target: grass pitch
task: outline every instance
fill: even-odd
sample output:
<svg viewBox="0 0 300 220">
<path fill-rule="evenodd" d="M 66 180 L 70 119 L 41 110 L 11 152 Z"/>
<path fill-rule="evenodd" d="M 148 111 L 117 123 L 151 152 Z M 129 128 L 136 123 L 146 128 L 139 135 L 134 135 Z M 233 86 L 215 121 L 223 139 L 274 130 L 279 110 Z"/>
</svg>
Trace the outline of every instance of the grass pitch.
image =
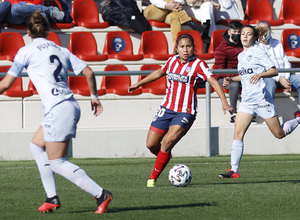
<svg viewBox="0 0 300 220">
<path fill-rule="evenodd" d="M 146 188 L 146 182 L 154 164 L 154 158 L 131 159 L 70 159 L 70 161 L 82 167 L 88 175 L 106 189 L 114 193 L 114 198 L 110 204 L 106 213 L 99 215 L 94 214 L 96 207 L 96 200 L 59 175 L 57 178 L 58 194 L 62 203 L 62 207 L 52 213 L 40 213 L 36 210 L 46 199 L 37 168 L 34 161 L 0 161 L 0 219 L 8 220 L 13 219 L 61 219 L 65 220 L 72 219 L 139 219 L 163 220 L 173 219 L 251 219 L 299 219 L 300 213 L 299 207 L 300 201 L 300 155 L 254 156 L 245 155 L 242 160 L 240 169 L 241 179 L 219 179 L 217 174 L 226 172 L 225 168 L 230 168 L 230 156 L 220 156 L 209 158 L 201 157 L 179 158 L 173 158 L 158 180 L 155 188 Z M 190 167 L 193 177 L 191 183 L 188 187 L 178 187 L 171 186 L 168 180 L 168 170 L 177 163 L 183 163 Z"/>
</svg>

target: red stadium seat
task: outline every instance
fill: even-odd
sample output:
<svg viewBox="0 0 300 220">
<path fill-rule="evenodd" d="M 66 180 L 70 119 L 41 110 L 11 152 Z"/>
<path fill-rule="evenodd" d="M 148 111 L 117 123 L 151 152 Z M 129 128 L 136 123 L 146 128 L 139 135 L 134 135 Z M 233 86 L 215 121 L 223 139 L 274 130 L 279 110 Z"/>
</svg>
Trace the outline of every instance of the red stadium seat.
<svg viewBox="0 0 300 220">
<path fill-rule="evenodd" d="M 33 95 L 37 95 L 38 93 L 36 89 L 31 80 L 30 80 L 28 85 L 28 89 L 30 92 L 31 90 Z"/>
<path fill-rule="evenodd" d="M 4 95 L 11 97 L 23 97 L 21 98 L 32 96 L 32 91 L 29 90 L 25 91 L 23 90 L 23 86 L 22 77 L 18 77 L 9 89 L 5 91 L 5 92 L 1 94 Z M 0 66 L 0 72 L 2 72 L 4 73 L 8 71 L 10 67 L 11 66 Z M 1 76 L 0 81 L 4 78 L 2 77 Z"/>
<path fill-rule="evenodd" d="M 166 37 L 164 33 L 160 31 L 145 31 L 141 36 L 140 46 L 139 50 L 139 54 L 141 54 L 146 58 L 151 58 L 157 60 L 166 60 L 171 56 L 168 51 L 168 43 Z"/>
<path fill-rule="evenodd" d="M 202 38 L 199 32 L 192 30 L 184 30 L 179 32 L 178 31 L 177 37 L 182 34 L 188 33 L 193 37 L 195 46 L 195 51 L 196 55 L 197 55 L 202 59 L 206 59 L 204 60 L 211 59 L 214 57 L 214 54 L 210 53 L 203 53 L 203 43 Z M 175 51 L 175 49 L 176 45 L 174 48 L 174 53 Z"/>
<path fill-rule="evenodd" d="M 270 24 L 272 26 L 276 26 L 283 25 L 284 23 L 282 19 L 274 20 L 273 17 L 273 8 L 271 4 L 270 0 L 247 0 L 246 4 L 245 13 L 245 20 L 249 20 L 250 22 L 250 24 L 256 24 L 260 21 L 263 20 L 267 20 Z"/>
<path fill-rule="evenodd" d="M 25 46 L 25 44 L 23 38 L 21 34 L 17 32 L 4 32 L 0 34 L 0 60 L 6 60 L 13 61 L 16 54 L 21 47 Z"/>
<path fill-rule="evenodd" d="M 133 95 L 138 95 L 142 93 L 142 89 L 140 88 L 136 89 L 133 93 L 128 93 L 128 89 L 131 84 L 131 77 L 128 75 L 116 76 L 112 76 L 106 75 L 102 77 L 101 89 L 105 89 L 107 93 L 111 93 L 124 96 Z M 109 65 L 104 68 L 104 71 L 128 71 L 127 67 L 123 65 Z"/>
<path fill-rule="evenodd" d="M 214 58 L 214 55 L 216 47 L 219 45 L 222 38 L 226 30 L 217 30 L 212 33 L 210 44 L 209 46 L 208 53 L 206 54 L 202 54 L 204 55 L 200 56 L 202 59 L 210 59 Z"/>
<path fill-rule="evenodd" d="M 69 23 L 50 23 L 50 27 L 53 29 L 69 29 L 74 27 L 75 26 L 73 22 Z M 60 9 L 58 10 L 63 10 L 63 8 L 61 4 L 58 0 L 44 0 L 44 5 L 49 7 L 50 6 L 58 7 Z"/>
<path fill-rule="evenodd" d="M 118 59 L 124 61 L 133 61 L 140 60 L 144 59 L 142 54 L 138 54 L 134 55 L 133 52 L 133 47 L 131 38 L 128 32 L 122 31 L 114 31 L 110 32 L 107 32 L 104 45 L 103 54 L 107 55 L 109 59 Z"/>
<path fill-rule="evenodd" d="M 91 32 L 74 32 L 70 35 L 69 46 L 69 50 L 74 54 L 81 59 L 85 61 L 101 61 L 106 60 L 108 59 L 107 55 L 98 55 L 97 48 L 97 43 L 94 36 Z"/>
<path fill-rule="evenodd" d="M 282 21 L 286 24 L 288 23 L 296 25 L 300 25 L 300 16 L 299 12 L 300 6 L 300 1 L 298 0 L 282 0 L 281 10 L 279 15 L 279 19 L 284 20 Z"/>
<path fill-rule="evenodd" d="M 142 86 L 141 87 L 143 93 L 151 93 L 157 95 L 163 95 L 166 93 L 167 85 L 167 81 L 165 76 L 164 76 L 153 82 L 146 84 Z M 153 71 L 161 68 L 161 66 L 157 64 L 146 64 L 142 66 L 141 66 L 140 70 L 153 70 Z M 139 76 L 139 81 L 146 77 L 144 74 L 143 76 Z"/>
<path fill-rule="evenodd" d="M 61 46 L 61 42 L 59 37 L 58 36 L 55 32 L 48 32 L 48 34 L 47 39 L 54 42 L 55 43 L 60 46 Z"/>
<path fill-rule="evenodd" d="M 152 26 L 154 26 L 160 28 L 170 28 L 170 25 L 160 21 L 152 20 L 148 20 L 149 24 Z"/>
<path fill-rule="evenodd" d="M 69 84 L 70 88 L 73 92 L 75 94 L 79 94 L 83 96 L 90 96 L 90 89 L 85 76 L 69 76 Z M 96 91 L 99 96 L 103 95 L 107 94 L 106 93 L 105 89 L 101 89 Z"/>
<path fill-rule="evenodd" d="M 105 21 L 106 22 L 99 22 L 99 13 L 98 8 L 96 4 L 93 0 L 74 0 L 72 4 L 71 16 L 72 16 L 74 23 L 80 26 L 87 28 L 95 29 L 96 28 L 105 28 L 109 27 L 109 23 Z"/>
<path fill-rule="evenodd" d="M 300 29 L 286 29 L 282 31 L 281 40 L 281 42 L 283 46 L 284 52 L 285 52 L 287 56 L 293 56 L 299 58 L 300 58 Z"/>
</svg>

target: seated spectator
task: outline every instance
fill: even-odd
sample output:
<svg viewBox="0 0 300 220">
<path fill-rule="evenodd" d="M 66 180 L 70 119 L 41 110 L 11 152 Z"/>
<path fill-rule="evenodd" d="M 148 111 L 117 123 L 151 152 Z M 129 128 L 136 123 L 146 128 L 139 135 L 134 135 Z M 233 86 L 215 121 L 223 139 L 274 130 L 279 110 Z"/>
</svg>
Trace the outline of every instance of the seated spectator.
<svg viewBox="0 0 300 220">
<path fill-rule="evenodd" d="M 237 57 L 239 53 L 243 51 L 243 47 L 240 40 L 240 36 L 243 25 L 240 21 L 231 21 L 229 24 L 229 29 L 225 32 L 223 37 L 219 45 L 215 51 L 215 69 L 236 69 L 237 67 L 238 61 Z M 241 85 L 240 82 L 232 82 L 225 87 L 229 92 L 229 96 L 230 104 L 233 109 L 233 113 L 230 120 L 231 123 L 234 123 L 237 111 L 237 102 Z M 223 85 L 224 77 L 233 76 L 235 75 L 231 74 L 221 75 L 215 74 L 216 77 L 221 85 Z"/>
<path fill-rule="evenodd" d="M 234 0 L 212 0 L 213 2 L 218 3 L 219 3 L 220 6 L 219 9 L 217 8 L 214 9 L 215 21 L 217 23 L 221 20 L 243 20 L 242 16 L 241 16 L 236 4 Z"/>
<path fill-rule="evenodd" d="M 288 59 L 283 49 L 283 47 L 280 41 L 271 37 L 271 27 L 268 21 L 263 20 L 257 24 L 259 33 L 259 46 L 265 49 L 265 50 L 270 57 L 277 69 L 278 68 L 291 68 L 291 64 Z M 266 84 L 266 88 L 274 100 L 274 95 L 276 91 L 277 86 L 283 86 L 287 91 L 291 91 L 293 88 L 297 90 L 299 103 L 300 103 L 300 75 L 293 73 L 279 73 L 278 76 L 271 78 L 263 78 Z M 296 111 L 294 115 L 300 115 L 300 111 Z"/>
<path fill-rule="evenodd" d="M 60 2 L 65 3 L 64 6 L 66 10 L 67 11 L 61 11 L 56 7 L 51 6 L 49 7 L 38 4 L 36 6 L 36 3 L 41 3 L 38 1 L 20 2 L 13 0 L 9 0 L 7 1 L 11 1 L 12 6 L 10 12 L 7 14 L 6 19 L 7 22 L 13 24 L 25 24 L 34 11 L 38 10 L 40 11 L 47 16 L 48 20 L 52 23 L 63 22 L 67 23 L 72 22 L 72 18 L 70 21 L 71 16 L 69 15 L 70 11 L 68 6 L 65 0 L 59 0 Z"/>
<path fill-rule="evenodd" d="M 173 45 L 176 45 L 177 32 L 181 31 L 181 25 L 187 25 L 201 34 L 201 36 L 208 36 L 209 26 L 201 25 L 193 21 L 191 17 L 187 15 L 186 11 L 182 7 L 181 0 L 166 0 L 168 1 L 160 0 L 142 0 L 143 14 L 147 20 L 155 20 L 167 23 L 171 26 L 171 33 L 172 37 Z M 202 39 L 205 41 L 208 39 Z"/>
<path fill-rule="evenodd" d="M 184 10 L 186 11 L 189 16 L 193 17 L 197 20 L 201 22 L 203 24 L 209 26 L 209 31 L 208 36 L 211 37 L 212 32 L 216 30 L 215 17 L 215 10 L 219 10 L 220 6 L 220 4 L 216 2 L 212 1 L 198 0 L 185 0 Z"/>
<path fill-rule="evenodd" d="M 1 2 L 0 5 L 0 24 L 2 24 L 6 17 L 6 16 L 10 11 L 11 7 L 11 3 L 9 2 Z"/>
</svg>

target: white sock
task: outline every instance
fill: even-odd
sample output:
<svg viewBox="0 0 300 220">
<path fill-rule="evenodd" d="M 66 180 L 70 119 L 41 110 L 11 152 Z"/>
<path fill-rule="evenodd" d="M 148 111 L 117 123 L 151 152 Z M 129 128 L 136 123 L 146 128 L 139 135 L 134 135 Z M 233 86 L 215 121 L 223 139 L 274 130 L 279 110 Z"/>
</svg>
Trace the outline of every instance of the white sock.
<svg viewBox="0 0 300 220">
<path fill-rule="evenodd" d="M 103 189 L 102 187 L 101 187 L 86 174 L 85 171 L 76 165 L 69 162 L 66 157 L 57 159 L 54 160 L 50 160 L 51 167 L 54 172 L 59 174 L 67 179 L 79 187 L 83 190 L 89 193 L 93 196 L 97 198 L 101 196 Z"/>
<path fill-rule="evenodd" d="M 243 153 L 244 143 L 243 145 L 243 140 L 233 140 L 231 151 L 231 170 L 238 174 L 239 170 L 239 167 L 240 163 Z"/>
<path fill-rule="evenodd" d="M 298 117 L 294 119 L 292 119 L 283 123 L 282 126 L 283 129 L 285 133 L 285 137 L 286 136 L 294 131 L 294 129 L 298 126 L 300 122 L 300 118 Z"/>
<path fill-rule="evenodd" d="M 32 143 L 30 143 L 30 148 L 39 170 L 43 186 L 48 198 L 49 198 L 53 197 L 57 195 L 56 187 L 55 174 L 52 170 L 50 166 L 50 162 L 48 158 L 47 153 L 44 148 L 42 148 Z"/>
</svg>

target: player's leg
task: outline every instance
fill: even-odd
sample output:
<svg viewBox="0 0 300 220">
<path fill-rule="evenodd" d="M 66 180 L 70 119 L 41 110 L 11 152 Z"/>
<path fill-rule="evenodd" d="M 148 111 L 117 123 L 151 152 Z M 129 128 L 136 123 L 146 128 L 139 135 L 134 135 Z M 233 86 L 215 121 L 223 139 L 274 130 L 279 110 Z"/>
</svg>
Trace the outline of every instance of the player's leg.
<svg viewBox="0 0 300 220">
<path fill-rule="evenodd" d="M 76 125 L 79 119 L 80 115 L 80 109 L 78 104 L 74 99 L 69 101 L 65 101 L 54 107 L 48 115 L 46 115 L 43 125 L 44 132 L 45 144 L 49 160 L 50 160 L 51 169 L 56 173 L 64 177 L 79 187 L 83 190 L 92 195 L 97 199 L 98 208 L 96 213 L 101 213 L 105 212 L 106 208 L 112 197 L 111 193 L 105 190 L 87 175 L 83 169 L 67 160 L 67 154 L 70 138 L 71 137 L 75 137 L 76 133 Z"/>
<path fill-rule="evenodd" d="M 173 125 L 171 126 L 170 126 L 168 131 L 164 136 L 161 143 L 161 149 L 158 154 L 155 163 L 153 170 L 151 174 L 147 183 L 148 188 L 149 187 L 153 187 L 157 179 L 163 171 L 166 166 L 171 158 L 171 151 L 172 149 L 181 138 L 186 134 L 187 130 L 179 125 Z"/>
<path fill-rule="evenodd" d="M 253 118 L 253 115 L 248 113 L 239 111 L 236 117 L 235 124 L 234 139 L 232 143 L 231 154 L 231 170 L 228 170 L 228 172 L 224 174 L 219 174 L 219 178 L 238 178 L 240 177 L 239 172 L 239 168 L 241 159 L 243 155 L 244 144 L 243 139 L 246 132 L 250 125 Z"/>
<path fill-rule="evenodd" d="M 41 206 L 38 210 L 42 212 L 48 212 L 54 210 L 52 209 L 57 209 L 60 207 L 60 203 L 59 199 L 57 195 L 56 186 L 55 175 L 50 166 L 50 161 L 49 161 L 47 153 L 45 149 L 45 144 L 44 140 L 43 129 L 41 125 L 40 127 L 35 134 L 32 139 L 32 141 L 30 144 L 30 148 L 39 170 L 43 186 L 47 196 L 46 202 Z"/>
<path fill-rule="evenodd" d="M 165 133 L 165 131 L 152 127 L 151 127 L 148 132 L 146 144 L 147 144 L 147 148 L 151 151 L 150 152 L 156 156 L 157 156 L 161 148 L 161 141 Z"/>
<path fill-rule="evenodd" d="M 277 138 L 279 139 L 283 138 L 294 131 L 294 129 L 298 126 L 300 122 L 300 118 L 298 117 L 295 118 L 287 121 L 282 124 L 282 126 L 280 126 L 280 123 L 277 116 L 275 116 L 275 117 L 267 119 L 265 119 L 265 121 L 273 135 Z"/>
</svg>

